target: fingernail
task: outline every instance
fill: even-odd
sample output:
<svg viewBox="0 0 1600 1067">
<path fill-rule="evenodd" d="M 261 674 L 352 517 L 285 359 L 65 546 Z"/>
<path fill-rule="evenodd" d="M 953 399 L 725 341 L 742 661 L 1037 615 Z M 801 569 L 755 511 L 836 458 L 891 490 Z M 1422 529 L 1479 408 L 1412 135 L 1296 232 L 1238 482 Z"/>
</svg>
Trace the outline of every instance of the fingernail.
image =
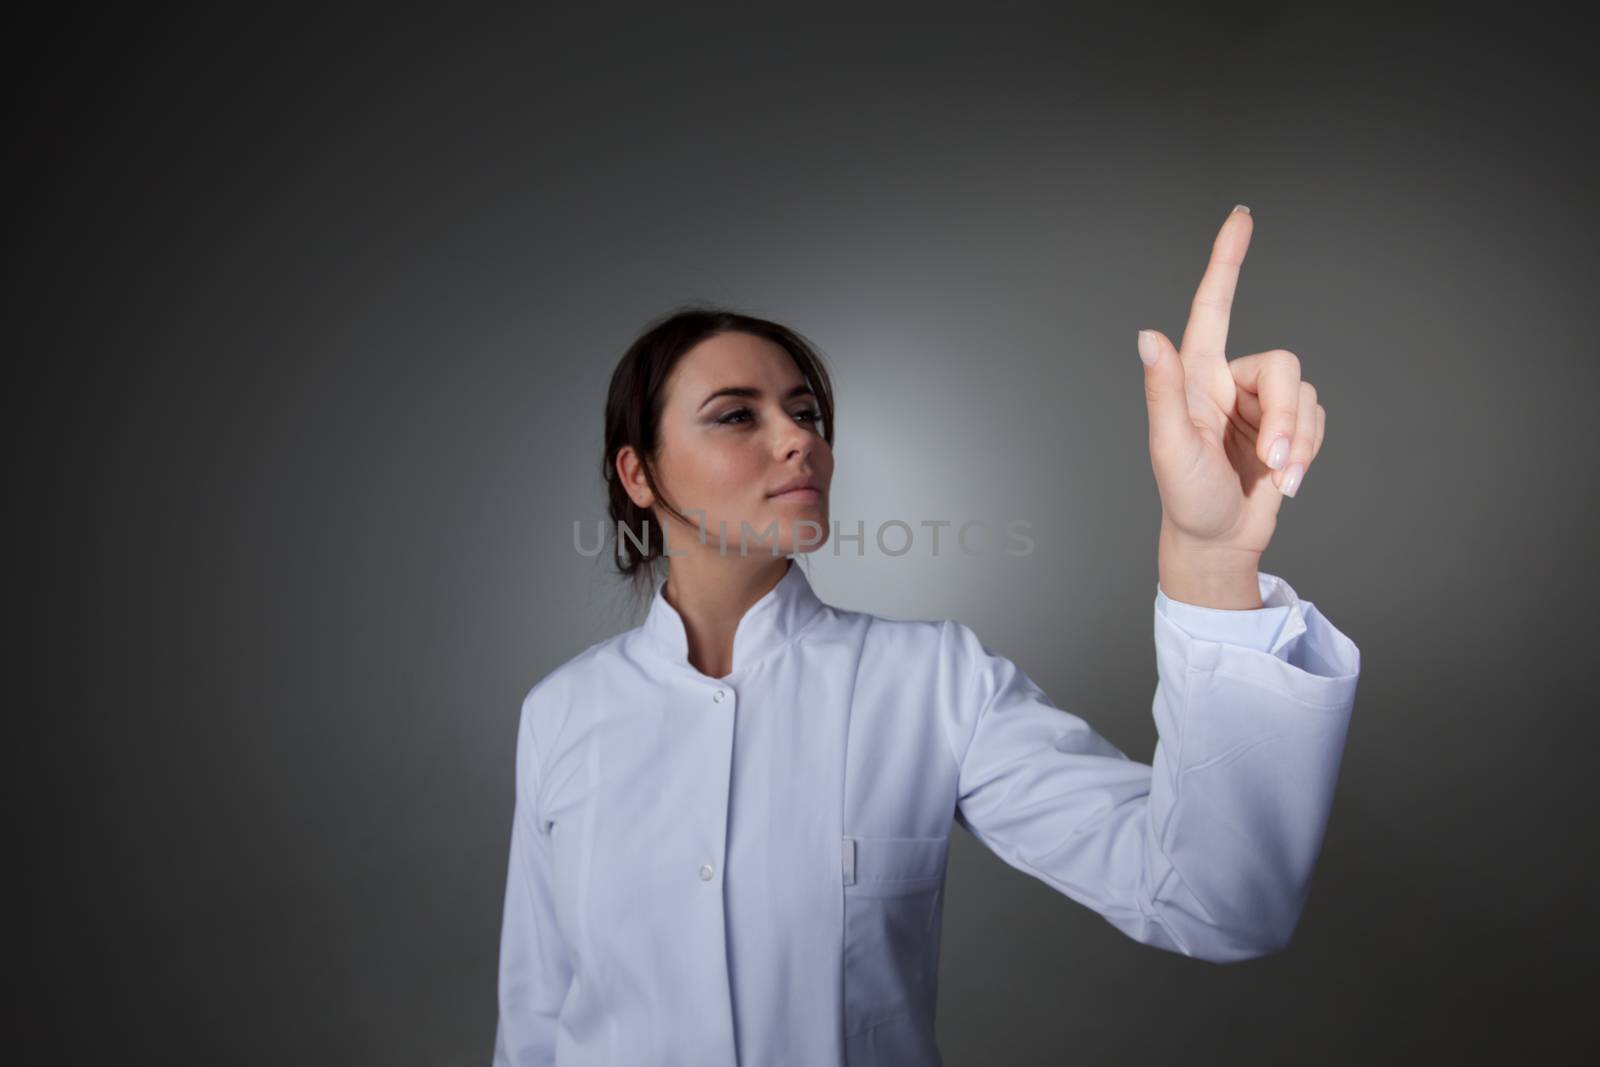
<svg viewBox="0 0 1600 1067">
<path fill-rule="evenodd" d="M 1146 366 L 1153 366 L 1159 358 L 1159 349 L 1154 332 L 1150 330 L 1141 330 L 1138 334 L 1138 340 L 1137 345 L 1139 354 L 1142 361 Z"/>
<path fill-rule="evenodd" d="M 1285 473 L 1281 490 L 1285 496 L 1294 497 L 1297 493 L 1303 479 L 1304 471 L 1304 464 L 1297 462 L 1288 467 Z"/>
<path fill-rule="evenodd" d="M 1267 465 L 1274 470 L 1282 468 L 1286 460 L 1290 445 L 1289 439 L 1284 435 L 1280 433 L 1273 443 L 1269 451 Z"/>
<path fill-rule="evenodd" d="M 1233 210 L 1237 212 L 1241 212 L 1246 214 L 1250 214 L 1250 209 L 1247 205 L 1241 204 L 1236 204 Z"/>
</svg>

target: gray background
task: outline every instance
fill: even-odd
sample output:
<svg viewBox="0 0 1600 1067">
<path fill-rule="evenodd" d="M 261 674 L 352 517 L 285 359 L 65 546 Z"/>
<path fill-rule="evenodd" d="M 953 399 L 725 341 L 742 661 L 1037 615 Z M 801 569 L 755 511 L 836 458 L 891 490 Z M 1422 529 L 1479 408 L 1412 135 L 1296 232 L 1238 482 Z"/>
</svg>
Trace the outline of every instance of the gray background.
<svg viewBox="0 0 1600 1067">
<path fill-rule="evenodd" d="M 1034 524 L 1030 558 L 820 553 L 809 571 L 824 600 L 893 616 L 961 619 L 1131 755 L 1151 756 L 1156 523 L 1135 331 L 1153 325 L 1178 340 L 1216 229 L 1236 201 L 1256 212 L 1228 351 L 1295 350 L 1328 411 L 1328 439 L 1263 560 L 1360 644 L 1365 665 L 1326 848 L 1297 938 L 1285 954 L 1222 968 L 1145 948 L 955 832 L 942 963 L 939 1032 L 949 1063 L 1409 1061 L 1431 1052 L 1481 1062 L 1515 1050 L 1569 1056 L 1590 1042 L 1596 820 L 1587 785 L 1596 736 L 1587 601 L 1593 594 L 1594 161 L 1584 38 L 1526 6 L 1473 24 L 1463 14 L 1299 14 L 1246 5 L 1123 19 L 1017 4 L 619 9 L 403 24 L 319 15 L 89 17 L 15 26 L 21 84 L 11 121 L 11 444 L 18 607 L 8 798 L 23 904 L 14 967 L 28 993 L 20 1014 L 46 1061 L 479 1065 L 489 1060 L 518 702 L 546 671 L 635 621 L 618 584 L 572 549 L 572 522 L 604 516 L 598 474 L 603 394 L 613 364 L 645 320 L 687 299 L 719 301 L 793 325 L 822 347 L 839 385 L 835 519 L 1018 517 Z"/>
</svg>

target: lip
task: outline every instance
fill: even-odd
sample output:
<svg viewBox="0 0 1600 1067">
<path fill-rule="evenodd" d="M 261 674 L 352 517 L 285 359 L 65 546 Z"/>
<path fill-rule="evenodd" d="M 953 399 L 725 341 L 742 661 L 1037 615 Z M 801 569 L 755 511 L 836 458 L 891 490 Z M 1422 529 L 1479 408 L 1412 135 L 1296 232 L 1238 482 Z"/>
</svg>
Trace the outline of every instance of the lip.
<svg viewBox="0 0 1600 1067">
<path fill-rule="evenodd" d="M 813 477 L 809 476 L 800 476 L 783 484 L 776 490 L 768 495 L 775 499 L 815 500 L 820 496 L 820 491 Z M 810 496 L 802 495 L 809 490 Z"/>
<path fill-rule="evenodd" d="M 783 501 L 808 502 L 817 502 L 820 498 L 820 491 L 815 488 L 804 487 L 770 495 L 771 499 Z"/>
<path fill-rule="evenodd" d="M 765 496 L 778 496 L 783 493 L 787 493 L 791 490 L 815 490 L 817 479 L 806 473 L 797 478 L 791 478 Z"/>
</svg>

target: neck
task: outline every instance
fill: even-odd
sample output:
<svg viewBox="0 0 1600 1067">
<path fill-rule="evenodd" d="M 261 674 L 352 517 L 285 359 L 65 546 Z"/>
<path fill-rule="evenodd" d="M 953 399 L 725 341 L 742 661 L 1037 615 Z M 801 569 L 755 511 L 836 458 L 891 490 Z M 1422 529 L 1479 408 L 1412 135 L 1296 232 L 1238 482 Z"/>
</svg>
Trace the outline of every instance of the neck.
<svg viewBox="0 0 1600 1067">
<path fill-rule="evenodd" d="M 703 674 L 713 678 L 726 677 L 733 669 L 733 645 L 738 625 L 750 607 L 772 590 L 785 575 L 791 563 L 785 556 L 774 559 L 769 555 L 741 557 L 691 552 L 669 560 L 664 597 L 683 619 L 690 663 Z"/>
</svg>

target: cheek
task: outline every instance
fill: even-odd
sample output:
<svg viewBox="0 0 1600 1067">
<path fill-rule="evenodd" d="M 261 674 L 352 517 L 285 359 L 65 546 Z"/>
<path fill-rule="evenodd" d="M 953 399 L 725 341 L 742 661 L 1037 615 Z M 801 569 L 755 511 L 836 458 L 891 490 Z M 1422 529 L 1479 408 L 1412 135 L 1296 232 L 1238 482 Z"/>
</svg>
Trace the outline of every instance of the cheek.
<svg viewBox="0 0 1600 1067">
<path fill-rule="evenodd" d="M 761 488 L 765 462 L 757 447 L 735 440 L 708 440 L 691 449 L 681 449 L 663 473 L 689 507 L 705 507 L 715 510 L 719 504 L 736 502 Z"/>
<path fill-rule="evenodd" d="M 831 489 L 831 485 L 835 469 L 834 456 L 831 449 L 824 441 L 819 438 L 813 450 L 810 464 L 811 468 L 822 482 Z"/>
</svg>

